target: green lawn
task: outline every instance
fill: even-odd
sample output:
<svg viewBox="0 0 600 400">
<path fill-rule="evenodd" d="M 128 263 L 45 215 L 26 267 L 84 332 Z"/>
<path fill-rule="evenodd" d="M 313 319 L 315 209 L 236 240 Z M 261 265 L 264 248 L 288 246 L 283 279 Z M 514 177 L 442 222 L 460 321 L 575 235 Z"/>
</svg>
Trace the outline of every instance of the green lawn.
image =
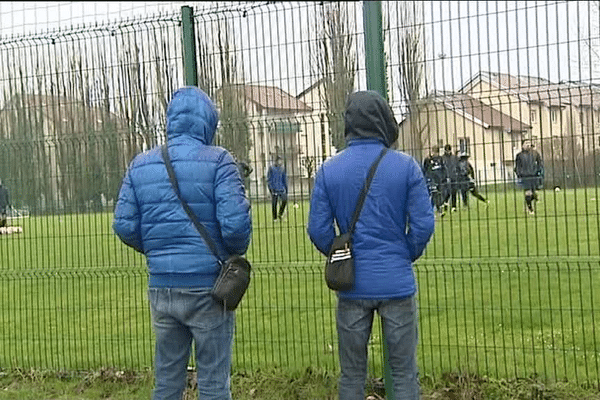
<svg viewBox="0 0 600 400">
<path fill-rule="evenodd" d="M 419 285 L 420 325 L 419 363 L 423 377 L 453 371 L 505 378 L 537 375 L 552 380 L 597 381 L 600 375 L 600 325 L 598 315 L 600 270 L 598 189 L 542 192 L 535 217 L 524 213 L 522 192 L 486 193 L 492 202 L 488 208 L 471 197 L 471 209 L 454 212 L 436 221 L 436 234 L 416 268 Z M 110 367 L 141 370 L 151 366 L 153 341 L 146 295 L 145 259 L 120 243 L 111 230 L 112 213 L 99 214 L 34 217 L 18 221 L 25 231 L 20 235 L 0 236 L 0 366 L 62 370 L 86 370 Z M 237 313 L 237 332 L 234 353 L 236 371 L 281 368 L 294 372 L 311 367 L 337 372 L 335 320 L 335 297 L 325 286 L 322 274 L 323 259 L 315 250 L 305 232 L 308 202 L 300 202 L 297 209 L 290 204 L 285 221 L 273 223 L 270 217 L 270 204 L 254 202 L 253 206 L 254 232 L 248 255 L 254 266 L 253 282 Z M 381 366 L 381 327 L 376 324 L 370 350 L 372 372 L 378 377 Z"/>
</svg>

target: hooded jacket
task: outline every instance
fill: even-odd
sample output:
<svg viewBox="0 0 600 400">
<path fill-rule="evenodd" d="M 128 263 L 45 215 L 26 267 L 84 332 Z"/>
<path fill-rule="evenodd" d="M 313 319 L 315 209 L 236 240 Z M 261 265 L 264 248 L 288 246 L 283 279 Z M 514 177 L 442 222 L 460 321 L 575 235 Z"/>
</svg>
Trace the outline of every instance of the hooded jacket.
<svg viewBox="0 0 600 400">
<path fill-rule="evenodd" d="M 223 148 L 211 145 L 215 134 L 218 121 L 218 113 L 213 103 L 204 92 L 195 87 L 184 87 L 175 92 L 167 110 L 166 120 L 166 130 L 169 153 L 182 195 L 215 242 L 222 260 L 231 255 L 243 255 L 248 247 L 252 231 L 250 206 L 233 156 Z M 220 270 L 218 262 L 186 213 L 172 187 L 159 146 L 136 156 L 130 164 L 125 174 L 115 210 L 113 229 L 123 242 L 146 255 L 150 287 L 188 287 L 205 288 L 212 287 Z"/>
<path fill-rule="evenodd" d="M 442 156 L 442 160 L 444 164 L 446 172 L 446 178 L 452 181 L 457 181 L 458 177 L 458 170 L 457 170 L 459 158 L 449 150 L 446 150 Z"/>
<path fill-rule="evenodd" d="M 282 165 L 278 164 L 274 164 L 269 167 L 267 175 L 267 182 L 269 191 L 273 194 L 286 194 L 288 190 L 287 177 L 286 171 Z"/>
<path fill-rule="evenodd" d="M 533 149 L 523 150 L 517 154 L 515 161 L 515 173 L 519 178 L 534 177 L 541 175 L 543 170 L 543 163 L 542 159 L 540 155 L 537 151 Z"/>
<path fill-rule="evenodd" d="M 352 290 L 338 293 L 340 297 L 349 298 L 376 299 L 402 298 L 413 295 L 416 291 L 416 283 L 411 264 L 421 256 L 434 231 L 434 217 L 425 180 L 420 166 L 414 158 L 402 152 L 390 150 L 382 159 L 375 174 L 353 235 L 353 248 L 355 268 L 355 285 Z M 349 97 L 344 117 L 347 148 L 325 162 L 317 172 L 311 200 L 307 231 L 312 242 L 322 254 L 328 253 L 336 233 L 336 224 L 340 233 L 347 233 L 361 189 L 366 180 L 369 168 L 384 147 L 390 147 L 398 138 L 398 127 L 389 105 L 377 92 L 371 91 L 354 92 Z"/>
</svg>

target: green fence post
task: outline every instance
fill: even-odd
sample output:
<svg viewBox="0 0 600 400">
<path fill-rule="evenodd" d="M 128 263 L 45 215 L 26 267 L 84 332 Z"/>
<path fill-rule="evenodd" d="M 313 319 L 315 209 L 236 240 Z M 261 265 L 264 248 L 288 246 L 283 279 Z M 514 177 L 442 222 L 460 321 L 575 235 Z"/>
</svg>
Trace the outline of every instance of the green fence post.
<svg viewBox="0 0 600 400">
<path fill-rule="evenodd" d="M 381 1 L 363 1 L 363 12 L 364 34 L 366 63 L 367 89 L 378 91 L 387 100 L 387 86 L 385 56 L 383 42 Z"/>
<path fill-rule="evenodd" d="M 196 63 L 196 48 L 195 33 L 193 15 L 193 9 L 189 6 L 181 6 L 182 18 L 182 31 L 183 53 L 183 60 L 185 83 L 188 86 L 197 86 L 198 84 L 197 68 Z"/>
<path fill-rule="evenodd" d="M 367 85 L 367 89 L 378 91 L 387 101 L 387 86 L 385 56 L 383 41 L 382 16 L 381 1 L 363 1 L 363 8 L 364 37 L 365 45 L 365 54 Z M 384 378 L 386 397 L 389 400 L 395 400 L 392 377 L 388 362 L 389 358 L 388 350 L 382 321 L 382 336 Z"/>
</svg>

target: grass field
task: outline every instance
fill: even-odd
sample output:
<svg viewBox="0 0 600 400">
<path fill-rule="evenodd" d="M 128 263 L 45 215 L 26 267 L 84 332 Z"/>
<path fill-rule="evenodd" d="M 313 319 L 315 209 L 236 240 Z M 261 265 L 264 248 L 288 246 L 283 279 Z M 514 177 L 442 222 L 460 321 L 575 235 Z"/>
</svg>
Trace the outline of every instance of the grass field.
<svg viewBox="0 0 600 400">
<path fill-rule="evenodd" d="M 499 378 L 538 377 L 554 381 L 597 382 L 600 375 L 600 326 L 598 314 L 600 269 L 598 189 L 542 192 L 535 217 L 523 212 L 522 192 L 489 193 L 489 208 L 471 198 L 471 209 L 462 209 L 437 220 L 435 236 L 416 268 L 419 284 L 420 330 L 419 360 L 422 376 L 438 377 L 449 371 Z M 32 217 L 18 221 L 25 231 L 20 235 L 0 236 L 0 367 L 5 368 L 30 368 L 56 370 L 91 370 L 109 367 L 140 371 L 152 366 L 153 340 L 146 297 L 145 259 L 120 243 L 111 230 L 112 213 L 97 214 Z M 277 368 L 296 373 L 309 367 L 337 373 L 334 296 L 325 286 L 322 274 L 323 259 L 312 246 L 305 231 L 308 202 L 300 202 L 297 209 L 290 204 L 285 221 L 273 222 L 270 218 L 270 204 L 253 204 L 254 234 L 248 257 L 255 267 L 252 284 L 238 311 L 234 361 L 236 371 L 253 371 Z M 381 375 L 381 328 L 376 324 L 370 349 L 372 375 Z"/>
<path fill-rule="evenodd" d="M 152 371 L 123 371 L 112 369 L 104 369 L 97 371 L 69 372 L 18 370 L 0 375 L 0 400 L 148 400 L 151 396 L 153 385 Z M 428 379 L 422 379 L 420 400 L 531 400 L 535 399 L 556 400 L 600 400 L 598 388 L 566 382 L 547 383 L 538 378 L 503 379 L 499 380 L 485 377 L 447 373 L 435 381 Z M 264 370 L 248 373 L 233 373 L 231 381 L 232 397 L 237 400 L 337 400 L 337 376 L 330 372 L 308 368 L 301 373 L 294 374 L 284 370 Z M 386 397 L 381 379 L 372 379 L 367 382 L 366 390 L 367 400 L 382 400 Z M 197 400 L 194 373 L 188 373 L 188 385 L 182 400 Z"/>
</svg>

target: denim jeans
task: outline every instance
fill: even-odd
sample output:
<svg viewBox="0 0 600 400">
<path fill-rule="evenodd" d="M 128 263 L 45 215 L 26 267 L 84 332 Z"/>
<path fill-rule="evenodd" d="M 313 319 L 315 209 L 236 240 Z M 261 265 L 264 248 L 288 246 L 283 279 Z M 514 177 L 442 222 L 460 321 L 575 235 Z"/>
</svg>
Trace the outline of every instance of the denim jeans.
<svg viewBox="0 0 600 400">
<path fill-rule="evenodd" d="M 187 369 L 192 341 L 195 343 L 195 356 L 199 399 L 206 400 L 231 400 L 230 377 L 232 346 L 235 320 L 235 312 L 227 311 L 210 296 L 210 289 L 162 288 L 149 288 L 148 292 L 154 332 L 156 337 L 155 350 L 155 387 L 152 400 L 180 400 L 186 387 Z"/>
<path fill-rule="evenodd" d="M 416 355 L 418 336 L 417 306 L 415 296 L 402 299 L 386 300 L 356 300 L 339 298 L 337 309 L 337 322 L 339 353 L 341 372 L 339 383 L 339 398 L 345 400 L 364 400 L 365 383 L 367 375 L 368 356 L 367 351 L 375 310 L 381 316 L 389 357 L 387 361 L 392 375 L 395 400 L 418 400 L 420 393 Z"/>
</svg>

